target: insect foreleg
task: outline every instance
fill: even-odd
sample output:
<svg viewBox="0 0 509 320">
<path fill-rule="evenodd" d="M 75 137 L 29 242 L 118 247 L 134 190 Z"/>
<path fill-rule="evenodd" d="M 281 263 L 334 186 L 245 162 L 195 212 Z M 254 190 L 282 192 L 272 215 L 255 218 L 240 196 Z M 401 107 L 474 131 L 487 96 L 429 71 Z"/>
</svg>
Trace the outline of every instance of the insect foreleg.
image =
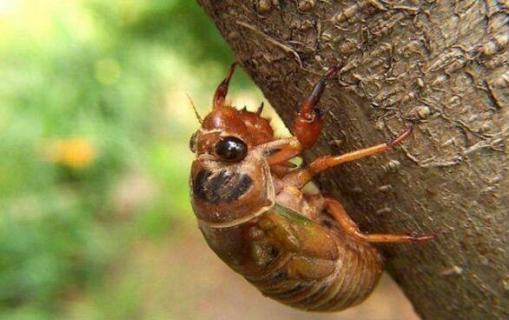
<svg viewBox="0 0 509 320">
<path fill-rule="evenodd" d="M 402 243 L 422 241 L 429 240 L 433 238 L 432 236 L 416 236 L 412 235 L 390 234 L 365 234 L 360 231 L 357 225 L 349 216 L 339 201 L 331 198 L 325 198 L 325 208 L 330 215 L 339 223 L 343 231 L 353 237 L 364 240 L 368 242 L 383 243 Z"/>
<path fill-rule="evenodd" d="M 218 86 L 215 92 L 213 100 L 213 109 L 223 106 L 225 101 L 225 98 L 227 94 L 230 80 L 232 77 L 236 67 L 237 63 L 233 63 L 230 67 L 226 77 L 225 78 Z"/>
<path fill-rule="evenodd" d="M 311 93 L 301 105 L 294 122 L 293 127 L 293 133 L 297 138 L 302 146 L 303 150 L 307 149 L 314 145 L 319 136 L 323 126 L 323 121 L 322 116 L 316 107 L 319 102 L 325 88 L 326 81 L 331 79 L 338 72 L 339 68 L 335 66 L 330 68 L 328 72 L 323 76 L 315 86 Z"/>
<path fill-rule="evenodd" d="M 328 72 L 323 76 L 315 86 L 310 94 L 301 105 L 293 125 L 293 130 L 294 138 L 284 139 L 286 145 L 281 145 L 277 151 L 270 155 L 267 160 L 270 165 L 280 164 L 285 162 L 298 155 L 303 151 L 311 147 L 315 143 L 319 136 L 323 126 L 323 120 L 319 111 L 316 107 L 319 102 L 325 88 L 326 81 L 331 79 L 338 72 L 339 68 L 335 66 L 330 68 Z"/>
</svg>

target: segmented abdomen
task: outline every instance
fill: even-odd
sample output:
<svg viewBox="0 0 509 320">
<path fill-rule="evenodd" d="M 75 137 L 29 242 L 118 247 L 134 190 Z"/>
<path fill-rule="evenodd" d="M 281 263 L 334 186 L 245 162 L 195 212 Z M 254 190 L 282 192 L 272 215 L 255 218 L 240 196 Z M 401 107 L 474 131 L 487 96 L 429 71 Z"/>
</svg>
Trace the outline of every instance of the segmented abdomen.
<svg viewBox="0 0 509 320">
<path fill-rule="evenodd" d="M 245 276 L 247 280 L 254 284 L 264 295 L 296 308 L 313 311 L 338 311 L 362 302 L 373 290 L 382 272 L 382 258 L 376 249 L 367 243 L 358 243 L 349 239 L 335 235 L 339 256 L 334 263 L 334 271 L 328 276 L 321 279 L 310 280 L 292 279 L 289 275 L 289 262 L 295 254 L 291 253 L 286 253 L 279 257 L 263 276 Z"/>
</svg>

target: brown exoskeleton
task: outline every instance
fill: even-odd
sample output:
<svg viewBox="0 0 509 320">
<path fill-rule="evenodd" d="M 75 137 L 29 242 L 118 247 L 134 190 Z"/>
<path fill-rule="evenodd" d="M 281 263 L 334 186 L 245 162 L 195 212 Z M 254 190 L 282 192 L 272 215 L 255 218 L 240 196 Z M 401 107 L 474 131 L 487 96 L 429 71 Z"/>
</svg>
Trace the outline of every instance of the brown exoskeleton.
<svg viewBox="0 0 509 320">
<path fill-rule="evenodd" d="M 218 87 L 213 98 L 213 109 L 201 122 L 201 127 L 191 139 L 191 149 L 198 154 L 191 171 L 192 206 L 199 222 L 199 227 L 209 245 L 223 261 L 257 287 L 263 294 L 288 305 L 305 310 L 320 311 L 338 311 L 361 302 L 370 294 L 382 273 L 382 256 L 370 243 L 397 243 L 427 240 L 430 236 L 397 235 L 389 234 L 363 234 L 351 219 L 337 200 L 317 194 L 303 193 L 302 188 L 318 173 L 337 165 L 389 150 L 410 134 L 409 129 L 391 142 L 337 156 L 322 156 L 303 168 L 293 168 L 289 160 L 311 147 L 316 142 L 323 125 L 323 120 L 316 107 L 324 90 L 326 81 L 336 75 L 338 68 L 334 67 L 317 83 L 310 95 L 302 104 L 293 125 L 293 137 L 279 139 L 275 137 L 268 120 L 261 116 L 261 108 L 256 112 L 235 109 L 224 102 L 235 67 L 235 63 Z"/>
</svg>

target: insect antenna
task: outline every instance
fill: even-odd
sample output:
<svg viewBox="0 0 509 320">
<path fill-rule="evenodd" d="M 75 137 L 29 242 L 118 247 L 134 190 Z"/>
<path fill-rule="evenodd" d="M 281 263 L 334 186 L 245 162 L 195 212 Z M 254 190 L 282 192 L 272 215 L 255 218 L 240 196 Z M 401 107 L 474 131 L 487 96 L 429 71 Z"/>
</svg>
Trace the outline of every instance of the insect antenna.
<svg viewBox="0 0 509 320">
<path fill-rule="evenodd" d="M 200 124 L 204 123 L 199 113 L 198 112 L 196 107 L 191 97 L 187 94 L 186 95 L 191 105 L 196 117 Z"/>
</svg>

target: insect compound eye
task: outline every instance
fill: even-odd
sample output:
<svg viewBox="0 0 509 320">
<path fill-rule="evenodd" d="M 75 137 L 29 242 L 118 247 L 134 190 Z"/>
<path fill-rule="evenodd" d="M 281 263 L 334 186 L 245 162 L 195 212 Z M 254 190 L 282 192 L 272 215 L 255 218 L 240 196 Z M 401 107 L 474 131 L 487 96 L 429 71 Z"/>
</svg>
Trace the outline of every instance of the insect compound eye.
<svg viewBox="0 0 509 320">
<path fill-rule="evenodd" d="M 189 146 L 191 151 L 194 153 L 196 152 L 196 142 L 198 131 L 197 131 L 193 133 L 190 139 Z"/>
<path fill-rule="evenodd" d="M 246 157 L 247 153 L 247 145 L 243 141 L 235 137 L 231 136 L 223 138 L 216 144 L 215 148 L 215 152 L 222 160 L 232 162 L 236 162 L 240 161 Z"/>
</svg>

